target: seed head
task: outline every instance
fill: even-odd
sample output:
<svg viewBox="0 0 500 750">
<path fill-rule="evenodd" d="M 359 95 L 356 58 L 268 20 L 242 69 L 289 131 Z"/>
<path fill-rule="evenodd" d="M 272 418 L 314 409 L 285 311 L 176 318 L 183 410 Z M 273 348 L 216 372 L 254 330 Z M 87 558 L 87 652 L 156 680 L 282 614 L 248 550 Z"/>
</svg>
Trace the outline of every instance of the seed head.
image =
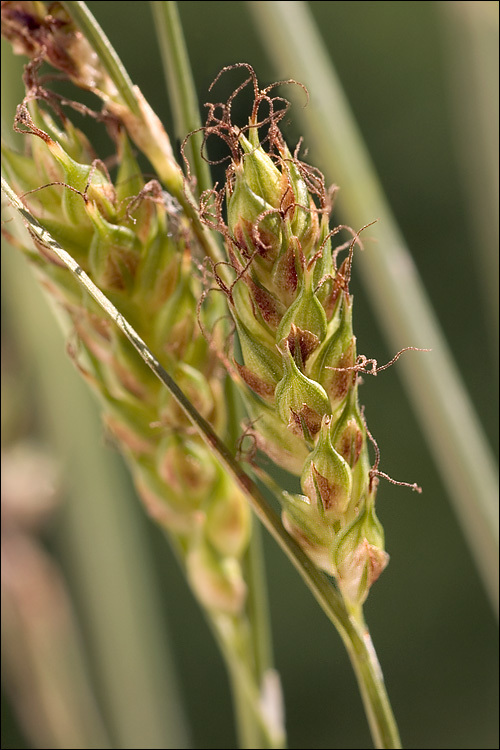
<svg viewBox="0 0 500 750">
<path fill-rule="evenodd" d="M 384 550 L 384 536 L 382 527 L 375 514 L 373 497 L 371 497 L 357 519 L 352 522 L 337 538 L 334 557 L 337 579 L 342 592 L 346 600 L 354 606 L 359 606 L 366 600 L 371 586 L 378 578 L 388 563 L 390 557 Z"/>
<path fill-rule="evenodd" d="M 352 484 L 351 470 L 347 462 L 334 448 L 331 441 L 331 433 L 332 419 L 324 416 L 315 448 L 310 454 L 305 463 L 301 478 L 302 492 L 321 508 L 328 523 L 341 520 L 345 514 L 351 498 Z"/>
<path fill-rule="evenodd" d="M 192 535 L 186 557 L 186 569 L 189 581 L 198 598 L 208 610 L 233 616 L 241 615 L 246 600 L 246 585 L 242 575 L 241 569 L 235 558 L 227 557 L 221 558 L 203 534 L 201 533 Z"/>
<path fill-rule="evenodd" d="M 287 107 L 269 94 L 272 87 L 260 91 L 250 68 L 256 99 L 247 125 L 240 129 L 231 120 L 232 102 L 242 87 L 235 90 L 225 105 L 210 105 L 205 136 L 218 134 L 231 149 L 225 193 L 219 192 L 211 226 L 220 229 L 226 242 L 228 262 L 235 274 L 232 286 L 218 280 L 227 297 L 237 333 L 241 357 L 236 365 L 251 420 L 246 432 L 254 438 L 256 448 L 300 479 L 302 495 L 283 494 L 283 524 L 318 566 L 336 577 L 348 602 L 362 604 L 370 586 L 388 562 L 383 547 L 383 533 L 373 511 L 376 484 L 368 453 L 366 424 L 358 403 L 358 371 L 352 321 L 353 300 L 349 292 L 353 252 L 359 234 L 332 250 L 332 237 L 345 227 L 329 228 L 331 200 L 320 172 L 298 160 L 298 148 L 292 156 L 277 126 Z M 347 249 L 348 257 L 337 267 L 338 253 Z M 258 116 L 263 101 L 268 115 L 263 119 Z M 227 209 L 227 225 L 222 210 L 224 193 Z"/>
<path fill-rule="evenodd" d="M 293 433 L 303 437 L 307 441 L 313 441 L 320 429 L 323 417 L 331 413 L 330 403 L 327 394 L 320 384 L 306 377 L 297 366 L 286 341 L 283 352 L 284 375 L 276 387 L 275 398 L 277 412 L 283 421 Z"/>
</svg>

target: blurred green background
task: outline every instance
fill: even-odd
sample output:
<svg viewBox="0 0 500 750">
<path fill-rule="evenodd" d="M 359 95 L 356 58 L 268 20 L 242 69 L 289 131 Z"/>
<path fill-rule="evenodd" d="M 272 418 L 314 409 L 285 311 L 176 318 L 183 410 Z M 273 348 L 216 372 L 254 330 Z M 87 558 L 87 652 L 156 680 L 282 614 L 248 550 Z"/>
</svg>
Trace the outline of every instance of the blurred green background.
<svg viewBox="0 0 500 750">
<path fill-rule="evenodd" d="M 493 282 L 498 280 L 497 167 L 498 109 L 498 4 L 489 2 L 323 2 L 309 2 L 381 180 L 449 342 L 457 364 L 494 451 L 498 451 L 497 295 Z M 498 748 L 498 647 L 496 623 L 431 454 L 400 383 L 397 364 L 375 379 L 367 379 L 360 393 L 371 432 L 376 436 L 382 455 L 382 469 L 396 478 L 422 485 L 422 496 L 384 482 L 379 488 L 378 511 L 392 563 L 371 592 L 365 611 L 406 748 Z M 290 748 L 371 747 L 371 742 L 354 677 L 340 639 L 284 556 L 265 534 L 265 548 L 276 663 L 283 682 Z M 142 515 L 115 454 L 105 445 L 95 417 L 89 433 L 96 449 L 116 464 L 123 493 L 119 499 L 142 538 L 142 552 L 153 575 L 151 597 L 159 608 L 159 636 L 170 656 L 189 735 L 185 747 L 232 748 L 236 742 L 226 675 L 213 641 L 161 534 Z M 178 3 L 201 104 L 209 99 L 208 87 L 222 66 L 244 61 L 253 64 L 262 85 L 275 79 L 244 2 L 182 2 Z M 148 3 L 89 2 L 90 8 L 102 25 L 131 75 L 169 130 L 173 127 Z M 5 404 L 13 403 L 8 386 L 25 389 L 20 400 L 29 403 L 29 415 L 21 421 L 57 452 L 57 441 L 43 424 L 48 406 L 39 403 L 36 354 L 31 360 L 19 339 L 18 324 L 5 306 L 2 325 L 7 367 L 14 365 L 23 377 L 6 377 Z M 44 533 L 47 546 L 61 562 L 75 603 L 89 654 L 90 672 L 106 719 L 110 699 L 99 679 L 99 659 L 73 553 L 71 514 L 64 508 Z M 360 351 L 382 363 L 392 358 L 356 274 L 354 262 L 355 330 Z M 2 747 L 11 750 L 31 747 L 11 708 L 9 687 L 3 696 Z M 68 423 L 79 424 L 82 412 L 69 396 L 63 407 Z M 113 747 L 168 747 L 176 744 L 124 744 L 112 726 Z M 74 467 L 63 451 L 63 487 L 70 487 Z M 139 603 L 132 599 L 131 608 L 148 633 L 147 608 L 142 619 Z M 64 383 L 77 376 L 70 364 L 56 372 Z M 108 155 L 110 143 L 91 135 L 100 156 Z M 38 350 L 43 357 L 45 330 L 36 317 Z M 298 138 L 292 109 L 287 130 L 292 146 Z M 96 540 L 94 529 L 82 544 L 91 557 Z M 104 541 L 120 531 L 104 524 L 98 529 Z M 130 695 L 129 715 L 145 710 Z M 113 642 L 115 660 L 127 659 Z M 83 410 L 87 416 L 94 406 L 85 399 Z M 100 566 L 94 576 L 112 575 Z M 171 709 L 176 699 L 165 694 Z M 136 717 L 140 737 L 142 716 Z M 15 272 L 27 270 L 21 261 Z M 92 472 L 90 452 L 86 472 Z"/>
</svg>

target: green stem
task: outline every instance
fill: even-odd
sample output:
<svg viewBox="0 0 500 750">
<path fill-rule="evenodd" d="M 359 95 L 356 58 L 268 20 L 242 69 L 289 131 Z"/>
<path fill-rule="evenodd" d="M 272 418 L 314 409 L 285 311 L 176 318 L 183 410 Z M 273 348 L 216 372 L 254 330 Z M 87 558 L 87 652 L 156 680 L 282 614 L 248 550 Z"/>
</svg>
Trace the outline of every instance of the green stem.
<svg viewBox="0 0 500 750">
<path fill-rule="evenodd" d="M 270 712 L 264 710 L 262 699 L 263 679 L 256 676 L 255 644 L 252 639 L 251 624 L 244 616 L 231 617 L 201 608 L 206 620 L 225 662 L 229 678 L 236 722 L 236 729 L 238 737 L 238 747 L 247 749 L 278 750 L 285 747 L 285 732 L 281 720 L 281 712 L 276 716 L 269 716 Z M 166 530 L 165 533 L 180 567 L 185 571 L 185 551 L 180 540 Z M 266 663 L 267 678 L 275 679 L 274 689 L 278 694 L 278 703 L 281 698 L 281 688 L 277 674 Z"/>
<path fill-rule="evenodd" d="M 155 23 L 155 28 L 158 39 L 168 94 L 170 98 L 176 136 L 182 142 L 187 134 L 200 129 L 202 124 L 199 112 L 197 96 L 176 2 L 161 2 L 155 1 L 150 3 Z M 203 134 L 199 132 L 192 135 L 186 145 L 186 155 L 197 181 L 198 192 L 211 189 L 213 185 L 208 162 L 202 158 L 201 150 Z"/>
<path fill-rule="evenodd" d="M 378 661 L 368 628 L 361 613 L 351 616 L 347 625 L 345 636 L 340 632 L 349 655 L 356 676 L 375 747 L 380 748 L 401 748 L 401 742 L 386 690 L 380 665 Z"/>
<path fill-rule="evenodd" d="M 262 540 L 260 524 L 254 523 L 251 539 L 245 562 L 245 570 L 249 588 L 248 613 L 252 636 L 253 658 L 254 667 L 257 683 L 261 684 L 268 670 L 273 669 L 273 658 L 272 643 L 269 622 L 268 603 Z"/>
<path fill-rule="evenodd" d="M 243 562 L 244 568 L 244 576 L 248 590 L 246 610 L 249 628 L 249 652 L 247 661 L 253 674 L 255 683 L 260 690 L 272 671 L 279 686 L 279 677 L 274 671 L 274 666 L 264 559 L 264 554 L 261 536 L 261 527 L 259 521 L 252 523 L 252 531 L 248 548 Z M 226 403 L 229 416 L 227 442 L 232 449 L 236 450 L 240 436 L 239 426 L 242 422 L 244 411 L 235 383 L 227 377 L 225 391 Z M 266 735 L 256 726 L 252 716 L 245 718 L 249 711 L 247 706 L 240 719 L 247 724 L 254 722 L 254 739 L 250 735 L 251 729 L 249 726 L 246 735 L 252 741 L 245 747 L 265 747 Z M 245 693 L 239 687 L 236 679 L 235 686 L 238 695 L 244 697 Z M 285 731 L 283 727 L 279 747 L 283 747 L 285 742 Z"/>
<path fill-rule="evenodd" d="M 252 530 L 251 540 L 245 559 L 245 578 L 248 582 L 249 592 L 247 611 L 252 632 L 253 659 L 257 684 L 261 684 L 265 674 L 272 668 L 274 664 L 270 626 L 264 558 L 260 524 L 254 523 Z M 236 451 L 241 434 L 239 428 L 245 415 L 244 408 L 236 385 L 232 379 L 228 378 L 226 382 L 225 396 L 228 413 L 232 417 L 228 420 L 229 426 L 227 441 L 232 449 Z"/>
<path fill-rule="evenodd" d="M 236 722 L 237 744 L 240 750 L 244 749 L 273 747 L 262 741 L 262 733 L 254 719 L 253 713 L 249 705 L 244 687 L 234 670 L 228 668 L 233 704 L 233 711 Z"/>
<path fill-rule="evenodd" d="M 311 106 L 303 107 L 303 91 L 297 112 L 312 152 L 320 159 L 328 180 L 340 185 L 339 204 L 346 221 L 354 227 L 362 226 L 375 217 L 380 221 L 370 229 L 370 235 L 379 251 L 368 251 L 358 255 L 357 264 L 391 347 L 397 350 L 409 345 L 432 349 L 431 353 L 423 354 L 401 362 L 401 371 L 418 419 L 430 445 L 439 471 L 448 487 L 450 497 L 494 608 L 498 612 L 498 476 L 494 459 L 408 249 L 390 209 L 327 52 L 305 2 L 248 2 L 248 6 L 255 19 L 279 77 L 296 79 L 306 84 L 310 94 Z"/>
<path fill-rule="evenodd" d="M 241 620 L 234 633 L 227 627 L 228 623 L 214 615 L 209 621 L 212 631 L 227 664 L 233 693 L 233 698 L 238 721 L 237 730 L 240 747 L 250 750 L 262 749 L 279 750 L 285 747 L 285 735 L 279 716 L 271 718 L 263 712 L 261 687 L 255 681 L 251 654 L 246 644 L 248 633 L 244 632 Z"/>
<path fill-rule="evenodd" d="M 325 574 L 318 569 L 292 537 L 288 535 L 276 513 L 253 480 L 244 472 L 227 447 L 216 434 L 211 426 L 195 409 L 136 332 L 69 254 L 56 242 L 23 205 L 6 180 L 2 176 L 2 188 L 15 209 L 19 212 L 32 235 L 43 245 L 57 256 L 130 341 L 150 369 L 168 389 L 209 448 L 217 457 L 221 465 L 233 478 L 247 497 L 257 516 L 291 561 L 326 614 L 338 630 L 347 646 L 355 668 L 372 733 L 378 747 L 399 748 L 399 738 L 377 659 L 367 630 L 361 631 L 358 623 L 347 610 L 341 597 Z"/>
</svg>

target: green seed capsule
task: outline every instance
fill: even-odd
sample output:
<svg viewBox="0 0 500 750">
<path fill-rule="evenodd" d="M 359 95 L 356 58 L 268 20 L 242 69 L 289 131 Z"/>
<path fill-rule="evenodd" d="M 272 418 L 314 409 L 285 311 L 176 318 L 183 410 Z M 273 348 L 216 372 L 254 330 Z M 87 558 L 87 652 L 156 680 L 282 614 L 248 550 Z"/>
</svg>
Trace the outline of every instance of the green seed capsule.
<svg viewBox="0 0 500 750">
<path fill-rule="evenodd" d="M 284 339 L 288 339 L 290 348 L 293 355 L 300 354 L 300 364 L 305 363 L 310 355 L 320 344 L 325 339 L 327 328 L 327 322 L 325 312 L 312 287 L 313 273 L 305 270 L 300 291 L 296 299 L 284 315 L 276 334 L 278 344 Z"/>
<path fill-rule="evenodd" d="M 330 417 L 324 417 L 316 446 L 306 461 L 301 478 L 302 491 L 322 510 L 325 518 L 329 522 L 341 520 L 348 507 L 351 498 L 352 480 L 350 467 L 344 458 L 333 448 L 330 435 L 331 421 Z"/>
<path fill-rule="evenodd" d="M 334 558 L 339 586 L 345 599 L 353 606 L 357 607 L 363 604 L 367 597 L 371 586 L 378 578 L 388 563 L 390 557 L 384 550 L 384 535 L 382 527 L 375 514 L 373 497 L 370 497 L 363 511 L 337 538 Z"/>
<path fill-rule="evenodd" d="M 255 441 L 256 447 L 260 450 L 279 466 L 293 474 L 299 477 L 305 461 L 309 452 L 307 445 L 302 436 L 295 434 L 288 429 L 276 412 L 276 409 L 250 393 L 246 400 L 252 425 L 246 431 Z"/>
<path fill-rule="evenodd" d="M 281 222 L 277 213 L 272 210 L 276 207 L 266 201 L 262 194 L 254 192 L 247 179 L 247 172 L 244 161 L 235 167 L 235 180 L 232 188 L 232 192 L 227 201 L 228 227 L 238 247 L 247 258 L 252 257 L 257 251 L 262 258 L 272 260 L 281 246 L 282 239 Z M 268 211 L 272 212 L 263 216 Z"/>
<path fill-rule="evenodd" d="M 202 534 L 200 528 L 200 533 L 193 535 L 190 539 L 186 559 L 186 568 L 189 581 L 198 598 L 208 610 L 236 616 L 241 614 L 245 603 L 247 591 L 240 567 L 236 559 L 231 557 L 220 557 Z"/>
<path fill-rule="evenodd" d="M 193 339 L 196 323 L 196 302 L 190 281 L 190 276 L 185 268 L 178 271 L 176 288 L 160 310 L 154 323 L 155 327 L 155 338 L 160 344 L 161 350 L 174 360 L 182 360 Z"/>
<path fill-rule="evenodd" d="M 208 491 L 212 489 L 217 479 L 217 469 L 212 458 L 201 445 L 188 437 L 172 432 L 162 439 L 158 445 L 156 463 L 158 475 L 179 497 L 184 497 L 186 505 L 189 509 L 199 507 L 206 496 Z"/>
<path fill-rule="evenodd" d="M 89 262 L 91 271 L 97 283 L 110 290 L 117 291 L 131 291 L 134 286 L 135 277 L 140 258 L 141 246 L 136 234 L 128 227 L 111 223 L 105 220 L 94 203 L 88 202 L 86 210 L 96 229 L 89 251 Z"/>
<path fill-rule="evenodd" d="M 332 439 L 332 443 L 335 449 L 347 462 L 351 468 L 355 466 L 359 459 L 365 442 L 365 428 L 359 414 L 355 390 L 353 390 L 346 406 L 339 419 L 335 424 Z"/>
<path fill-rule="evenodd" d="M 255 336 L 239 318 L 235 317 L 236 326 L 243 359 L 245 365 L 236 364 L 241 376 L 253 391 L 266 401 L 273 402 L 276 387 L 282 375 L 282 362 L 276 347 L 269 347 Z"/>
<path fill-rule="evenodd" d="M 135 459 L 132 465 L 134 480 L 140 497 L 149 515 L 158 523 L 170 532 L 184 536 L 188 536 L 197 533 L 198 527 L 204 522 L 204 515 L 196 505 L 191 504 L 185 494 L 175 492 L 173 488 L 159 477 L 154 462 L 147 459 Z"/>
<path fill-rule="evenodd" d="M 253 143 L 244 135 L 240 135 L 239 141 L 243 154 L 242 160 L 244 180 L 253 193 L 267 203 L 270 207 L 279 208 L 281 203 L 282 195 L 282 176 L 272 159 L 256 141 L 258 132 L 253 128 L 250 133 Z"/>
<path fill-rule="evenodd" d="M 282 169 L 287 176 L 289 184 L 293 192 L 293 204 L 294 208 L 290 224 L 293 235 L 299 239 L 302 249 L 306 258 L 310 257 L 316 248 L 319 235 L 319 227 L 317 210 L 298 168 L 290 153 L 286 147 Z"/>
<path fill-rule="evenodd" d="M 244 495 L 227 475 L 221 471 L 218 480 L 206 505 L 206 536 L 218 554 L 224 557 L 240 557 L 244 552 L 249 541 L 251 530 L 251 516 L 250 507 Z"/>
<path fill-rule="evenodd" d="M 332 412 L 327 394 L 320 384 L 306 377 L 298 368 L 286 343 L 282 354 L 285 371 L 283 377 L 276 387 L 275 396 L 277 410 L 280 417 L 293 433 L 303 437 L 308 441 L 312 441 L 320 429 L 323 416 Z"/>
<path fill-rule="evenodd" d="M 334 526 L 325 523 L 324 516 L 315 503 L 305 496 L 301 495 L 293 495 L 287 492 L 283 492 L 282 520 L 285 527 L 290 535 L 295 539 L 317 566 L 321 568 L 331 575 L 335 574 L 332 552 L 334 540 Z"/>
<path fill-rule="evenodd" d="M 348 295 L 343 295 L 339 324 L 334 333 L 324 341 L 323 345 L 317 354 L 310 370 L 310 376 L 321 384 L 329 396 L 333 413 L 337 412 L 342 405 L 345 399 L 356 383 L 356 373 L 354 369 L 345 369 L 354 367 L 355 357 L 355 339 L 352 332 L 352 305 Z"/>
</svg>

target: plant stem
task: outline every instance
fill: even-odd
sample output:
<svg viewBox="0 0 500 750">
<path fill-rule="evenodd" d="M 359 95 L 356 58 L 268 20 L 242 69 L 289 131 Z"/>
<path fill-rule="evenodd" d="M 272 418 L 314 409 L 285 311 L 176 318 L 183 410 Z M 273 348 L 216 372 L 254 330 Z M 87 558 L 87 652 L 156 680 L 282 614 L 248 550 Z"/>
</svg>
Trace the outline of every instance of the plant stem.
<svg viewBox="0 0 500 750">
<path fill-rule="evenodd" d="M 270 630 L 263 549 L 260 524 L 254 523 L 251 540 L 245 562 L 245 570 L 249 588 L 249 600 L 248 607 L 252 638 L 254 670 L 257 682 L 260 686 L 265 675 L 273 666 L 273 659 L 271 635 Z"/>
<path fill-rule="evenodd" d="M 250 708 L 247 698 L 246 692 L 240 680 L 234 670 L 229 669 L 231 692 L 233 703 L 233 708 L 236 724 L 238 748 L 242 749 L 273 747 L 262 741 L 262 734 L 254 719 L 253 713 Z"/>
<path fill-rule="evenodd" d="M 249 500 L 257 516 L 291 561 L 322 608 L 342 636 L 353 662 L 374 740 L 377 747 L 398 748 L 399 742 L 396 726 L 373 647 L 366 630 L 362 632 L 356 619 L 347 611 L 342 598 L 328 579 L 314 564 L 284 528 L 279 517 L 253 480 L 245 473 L 228 448 L 220 439 L 211 426 L 196 410 L 131 326 L 68 253 L 56 242 L 23 205 L 6 180 L 2 176 L 2 188 L 15 209 L 20 213 L 31 233 L 37 241 L 54 253 L 74 275 L 79 282 L 127 337 L 143 360 L 170 392 L 209 448 L 217 457 L 222 467 L 232 476 Z M 234 669 L 241 669 L 236 659 Z M 228 658 L 233 656 L 228 651 Z"/>
<path fill-rule="evenodd" d="M 227 627 L 228 623 L 222 618 L 212 617 L 209 622 L 216 640 L 227 664 L 230 678 L 237 722 L 237 731 L 240 747 L 249 750 L 265 749 L 278 750 L 285 747 L 285 735 L 278 716 L 276 721 L 265 713 L 261 702 L 262 694 L 260 687 L 256 685 L 253 671 L 252 656 L 246 645 L 248 633 L 242 632 L 241 626 L 234 633 Z"/>
<path fill-rule="evenodd" d="M 340 632 L 347 650 L 356 675 L 373 740 L 376 748 L 401 748 L 401 743 L 397 727 L 388 698 L 384 683 L 383 676 L 371 638 L 368 628 L 361 613 L 351 615 L 347 625 L 345 636 Z"/>
<path fill-rule="evenodd" d="M 150 3 L 155 23 L 155 29 L 157 34 L 169 98 L 174 119 L 174 125 L 177 138 L 182 142 L 186 135 L 201 128 L 201 121 L 198 106 L 198 101 L 176 2 L 155 1 Z M 202 157 L 200 151 L 203 139 L 203 133 L 199 132 L 192 135 L 186 146 L 186 152 L 193 172 L 197 180 L 198 193 L 212 188 L 213 184 L 208 163 Z"/>
<path fill-rule="evenodd" d="M 408 249 L 390 209 L 327 52 L 305 2 L 248 2 L 248 6 L 254 17 L 278 75 L 287 79 L 291 76 L 306 84 L 310 94 L 311 106 L 296 108 L 309 144 L 328 179 L 342 186 L 339 196 L 340 210 L 349 224 L 358 228 L 375 217 L 380 221 L 369 232 L 379 250 L 362 253 L 357 261 L 364 283 L 391 347 L 400 349 L 409 344 L 433 351 L 401 362 L 401 372 L 417 417 L 432 449 L 432 455 L 445 483 L 494 609 L 498 613 L 498 475 L 494 459 Z"/>
<path fill-rule="evenodd" d="M 239 616 L 235 618 L 203 609 L 202 612 L 217 644 L 225 662 L 229 678 L 236 722 L 239 748 L 258 750 L 279 750 L 285 747 L 285 731 L 281 721 L 281 712 L 276 716 L 263 706 L 262 679 L 256 679 L 255 643 L 244 619 Z M 166 532 L 166 537 L 181 568 L 185 572 L 185 559 L 182 544 L 174 537 Z M 276 689 L 280 700 L 281 690 L 277 676 L 273 674 L 277 681 Z M 275 671 L 269 668 L 267 673 Z"/>
</svg>

